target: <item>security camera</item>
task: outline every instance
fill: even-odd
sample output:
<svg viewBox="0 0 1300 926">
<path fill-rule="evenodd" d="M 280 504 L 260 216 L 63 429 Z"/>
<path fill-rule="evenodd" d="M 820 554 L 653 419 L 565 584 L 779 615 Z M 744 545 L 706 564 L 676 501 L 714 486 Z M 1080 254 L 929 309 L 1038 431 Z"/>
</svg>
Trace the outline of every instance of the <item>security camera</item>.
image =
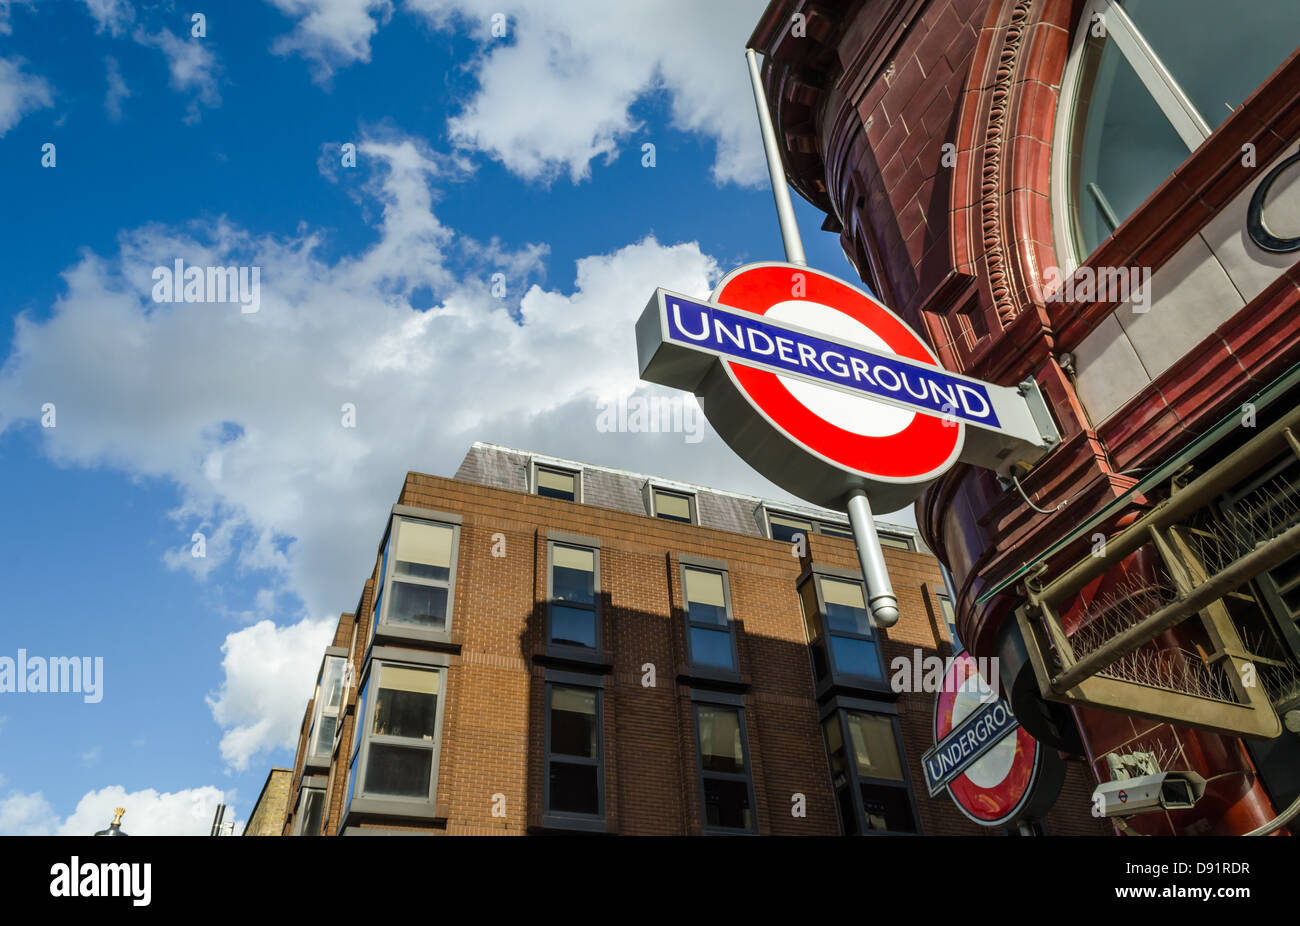
<svg viewBox="0 0 1300 926">
<path fill-rule="evenodd" d="M 1192 808 L 1204 794 L 1206 786 L 1205 779 L 1197 773 L 1188 771 L 1173 771 L 1111 781 L 1098 785 L 1093 794 L 1093 803 L 1106 817 L 1126 817 L 1158 810 L 1182 810 Z"/>
</svg>

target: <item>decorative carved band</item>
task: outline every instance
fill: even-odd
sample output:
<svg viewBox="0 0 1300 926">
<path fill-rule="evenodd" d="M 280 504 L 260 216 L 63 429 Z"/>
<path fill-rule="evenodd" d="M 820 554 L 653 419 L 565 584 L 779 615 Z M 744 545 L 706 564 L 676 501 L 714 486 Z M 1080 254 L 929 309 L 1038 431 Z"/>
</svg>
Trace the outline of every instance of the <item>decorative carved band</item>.
<svg viewBox="0 0 1300 926">
<path fill-rule="evenodd" d="M 981 178 L 980 209 L 984 250 L 987 258 L 990 289 L 999 320 L 1005 327 L 1019 314 L 1020 307 L 1013 297 L 1013 286 L 1005 248 L 1000 204 L 1002 187 L 1000 180 L 1003 147 L 1010 142 L 1006 137 L 1011 82 L 1034 0 L 1018 0 L 1011 13 L 998 63 L 991 95 L 991 105 L 986 133 Z"/>
</svg>

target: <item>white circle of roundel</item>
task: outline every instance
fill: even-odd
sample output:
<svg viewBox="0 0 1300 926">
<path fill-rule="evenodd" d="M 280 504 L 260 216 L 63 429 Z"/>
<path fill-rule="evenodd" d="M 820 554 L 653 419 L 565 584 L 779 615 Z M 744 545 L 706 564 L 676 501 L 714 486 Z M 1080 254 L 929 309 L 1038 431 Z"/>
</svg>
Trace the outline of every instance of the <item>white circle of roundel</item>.
<svg viewBox="0 0 1300 926">
<path fill-rule="evenodd" d="M 860 398 L 841 391 L 792 377 L 778 375 L 779 380 L 795 399 L 828 423 L 854 434 L 871 437 L 888 437 L 899 433 L 911 424 L 917 413 L 867 398 Z M 848 342 L 891 353 L 896 353 L 881 337 L 851 316 L 820 303 L 803 300 L 788 300 L 773 305 L 763 317 L 793 324 Z"/>
<path fill-rule="evenodd" d="M 967 768 L 964 774 L 976 786 L 982 788 L 993 788 L 1003 781 L 1010 772 L 1015 758 L 1018 736 L 1013 732 L 1005 736 L 993 747 Z M 952 724 L 954 729 L 970 715 L 983 705 L 982 699 L 991 690 L 979 675 L 972 673 L 955 694 L 952 712 Z"/>
</svg>

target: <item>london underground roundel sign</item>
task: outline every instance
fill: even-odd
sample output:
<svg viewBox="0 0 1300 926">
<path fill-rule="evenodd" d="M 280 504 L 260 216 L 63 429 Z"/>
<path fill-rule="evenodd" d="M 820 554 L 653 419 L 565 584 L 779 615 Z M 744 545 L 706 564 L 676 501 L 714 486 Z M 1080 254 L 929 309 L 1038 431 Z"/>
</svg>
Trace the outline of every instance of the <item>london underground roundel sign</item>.
<svg viewBox="0 0 1300 926">
<path fill-rule="evenodd" d="M 722 278 L 708 303 L 659 290 L 637 326 L 643 379 L 694 390 L 710 423 L 741 457 L 773 482 L 814 504 L 837 508 L 852 489 L 865 489 L 876 511 L 897 510 L 913 501 L 928 482 L 945 472 L 962 453 L 967 423 L 977 417 L 998 427 L 996 405 L 982 382 L 946 372 L 919 335 L 869 294 L 833 276 L 802 265 L 770 262 L 745 265 Z"/>
<path fill-rule="evenodd" d="M 964 651 L 949 662 L 940 691 L 936 696 L 934 719 L 935 746 L 923 756 L 925 778 L 933 794 L 944 784 L 959 809 L 977 823 L 992 826 L 1004 824 L 1026 814 L 1034 798 L 1043 762 L 1043 747 L 1016 722 L 1006 702 L 995 698 L 977 670 L 977 661 Z"/>
</svg>

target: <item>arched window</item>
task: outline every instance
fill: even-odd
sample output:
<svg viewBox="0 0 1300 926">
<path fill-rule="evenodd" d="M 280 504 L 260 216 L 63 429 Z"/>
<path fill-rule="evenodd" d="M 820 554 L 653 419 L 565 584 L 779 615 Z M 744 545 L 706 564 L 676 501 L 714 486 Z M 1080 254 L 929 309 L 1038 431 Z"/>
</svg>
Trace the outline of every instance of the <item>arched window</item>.
<svg viewBox="0 0 1300 926">
<path fill-rule="evenodd" d="M 1055 143 L 1054 188 L 1058 249 L 1065 261 L 1077 264 L 1093 252 L 1300 44 L 1300 3 L 1295 0 L 1251 0 L 1247 3 L 1225 3 L 1221 0 L 1091 0 L 1085 4 L 1063 80 Z"/>
</svg>

